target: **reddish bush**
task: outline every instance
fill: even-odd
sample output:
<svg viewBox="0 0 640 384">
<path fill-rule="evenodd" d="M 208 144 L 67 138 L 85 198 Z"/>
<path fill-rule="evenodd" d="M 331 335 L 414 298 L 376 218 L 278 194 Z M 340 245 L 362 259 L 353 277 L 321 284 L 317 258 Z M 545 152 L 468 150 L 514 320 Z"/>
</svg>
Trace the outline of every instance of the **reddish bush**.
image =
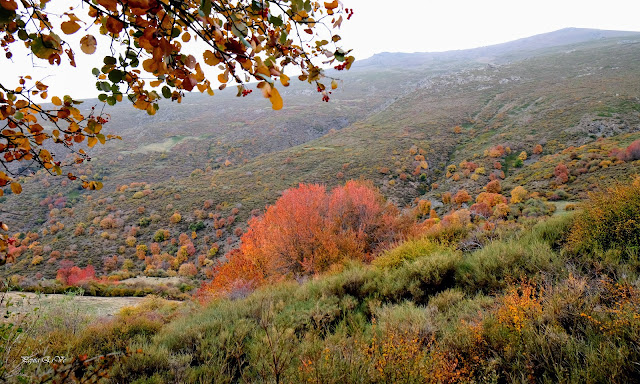
<svg viewBox="0 0 640 384">
<path fill-rule="evenodd" d="M 348 259 L 368 261 L 378 252 L 387 246 L 407 236 L 415 228 L 409 218 L 402 216 L 396 207 L 384 201 L 383 197 L 368 183 L 349 181 L 345 186 L 336 188 L 329 194 L 323 186 L 302 184 L 297 188 L 286 190 L 276 204 L 267 208 L 264 216 L 251 218 L 247 232 L 242 235 L 240 249 L 227 254 L 227 261 L 214 267 L 213 280 L 202 288 L 216 295 L 232 293 L 236 285 L 253 288 L 290 277 L 320 273 L 327 270 L 333 265 Z"/>
<path fill-rule="evenodd" d="M 497 145 L 488 150 L 488 156 L 492 158 L 498 158 L 504 156 L 506 151 L 504 147 L 501 145 Z"/>
<path fill-rule="evenodd" d="M 197 270 L 196 266 L 192 263 L 184 263 L 179 267 L 178 274 L 178 275 L 188 277 L 193 277 L 197 275 Z"/>
<path fill-rule="evenodd" d="M 463 189 L 459 190 L 453 198 L 453 202 L 460 206 L 464 203 L 470 202 L 471 198 L 467 191 Z"/>
<path fill-rule="evenodd" d="M 627 155 L 629 161 L 633 160 L 637 160 L 640 159 L 640 139 L 633 142 L 629 145 L 625 151 Z"/>
<path fill-rule="evenodd" d="M 488 183 L 486 187 L 486 191 L 489 193 L 498 193 L 498 195 L 501 191 L 501 184 L 499 180 L 493 180 Z"/>
<path fill-rule="evenodd" d="M 619 160 L 624 161 L 632 161 L 640 159 L 640 139 L 633 142 L 625 149 L 614 148 L 610 153 L 610 157 L 615 157 Z"/>
<path fill-rule="evenodd" d="M 484 202 L 480 202 L 482 203 L 477 203 L 473 204 L 470 208 L 471 213 L 485 218 L 489 218 L 492 214 L 492 209 Z"/>
<path fill-rule="evenodd" d="M 554 170 L 554 174 L 556 177 L 556 183 L 561 184 L 563 184 L 567 182 L 569 178 L 568 175 L 569 172 L 567 166 L 562 163 L 561 163 L 556 166 Z"/>
<path fill-rule="evenodd" d="M 84 269 L 73 265 L 73 262 L 68 260 L 64 260 L 60 262 L 61 266 L 57 272 L 56 279 L 60 281 L 63 285 L 78 285 L 95 279 L 95 271 L 94 267 L 90 265 L 84 268 Z"/>
</svg>

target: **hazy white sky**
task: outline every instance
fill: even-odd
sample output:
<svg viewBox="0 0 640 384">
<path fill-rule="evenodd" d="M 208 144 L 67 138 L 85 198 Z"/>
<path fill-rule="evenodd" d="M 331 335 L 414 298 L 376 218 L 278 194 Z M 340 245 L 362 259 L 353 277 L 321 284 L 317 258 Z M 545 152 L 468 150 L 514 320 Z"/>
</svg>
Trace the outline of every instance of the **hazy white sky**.
<svg viewBox="0 0 640 384">
<path fill-rule="evenodd" d="M 452 0 L 341 0 L 347 7 L 355 9 L 355 13 L 349 23 L 345 23 L 341 33 L 346 46 L 353 47 L 356 58 L 365 58 L 379 52 L 422 52 L 472 48 L 504 42 L 569 27 L 640 31 L 640 1 L 630 0 Z"/>
<path fill-rule="evenodd" d="M 421 52 L 471 48 L 499 43 L 569 27 L 640 31 L 640 0 L 538 0 L 534 1 L 504 0 L 341 0 L 346 7 L 355 9 L 355 13 L 351 20 L 344 23 L 341 33 L 344 48 L 352 48 L 356 59 L 363 59 L 379 52 Z M 31 74 L 36 80 L 46 77 L 45 83 L 51 86 L 52 94 L 60 96 L 70 94 L 76 97 L 96 97 L 95 79 L 90 73 L 92 68 L 100 65 L 101 58 L 98 54 L 87 56 L 76 49 L 77 69 L 64 64 L 53 71 L 47 64 L 40 69 L 31 67 L 31 61 L 15 56 L 13 64 L 2 58 L 0 82 L 11 87 L 17 86 L 17 74 Z M 50 5 L 80 3 L 76 0 L 69 2 L 52 1 Z M 68 40 L 78 39 L 84 34 L 79 32 Z"/>
</svg>

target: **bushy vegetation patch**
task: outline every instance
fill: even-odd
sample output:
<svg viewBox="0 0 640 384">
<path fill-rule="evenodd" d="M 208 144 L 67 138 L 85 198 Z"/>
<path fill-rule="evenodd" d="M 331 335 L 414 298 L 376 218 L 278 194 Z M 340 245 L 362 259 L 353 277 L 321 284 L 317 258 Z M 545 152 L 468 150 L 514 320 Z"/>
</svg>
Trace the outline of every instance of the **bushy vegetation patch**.
<svg viewBox="0 0 640 384">
<path fill-rule="evenodd" d="M 596 264 L 600 268 L 611 269 L 622 264 L 628 265 L 637 271 L 640 264 L 639 258 L 640 254 L 640 178 L 636 178 L 632 183 L 625 185 L 621 184 L 610 188 L 603 192 L 591 194 L 589 200 L 583 204 L 583 210 L 577 216 L 568 238 L 568 251 L 579 260 L 587 259 Z"/>
</svg>

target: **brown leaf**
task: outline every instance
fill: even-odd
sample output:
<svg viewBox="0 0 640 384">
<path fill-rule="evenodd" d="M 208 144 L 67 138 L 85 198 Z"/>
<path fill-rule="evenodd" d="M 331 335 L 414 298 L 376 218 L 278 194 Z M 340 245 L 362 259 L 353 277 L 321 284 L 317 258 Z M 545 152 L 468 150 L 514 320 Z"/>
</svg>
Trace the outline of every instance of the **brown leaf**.
<svg viewBox="0 0 640 384">
<path fill-rule="evenodd" d="M 80 41 L 80 45 L 81 49 L 85 54 L 90 54 L 88 55 L 95 53 L 97 44 L 97 42 L 94 36 L 90 35 L 85 35 Z"/>
<path fill-rule="evenodd" d="M 61 24 L 61 29 L 65 34 L 69 35 L 73 34 L 79 30 L 80 26 L 77 22 L 73 21 L 66 21 Z"/>
</svg>

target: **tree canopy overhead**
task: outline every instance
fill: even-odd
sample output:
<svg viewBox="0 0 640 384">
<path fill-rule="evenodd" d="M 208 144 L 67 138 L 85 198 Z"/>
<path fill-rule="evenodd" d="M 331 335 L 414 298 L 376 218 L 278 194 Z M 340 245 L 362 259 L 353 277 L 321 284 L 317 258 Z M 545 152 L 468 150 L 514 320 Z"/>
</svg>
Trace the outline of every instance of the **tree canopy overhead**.
<svg viewBox="0 0 640 384">
<path fill-rule="evenodd" d="M 213 87 L 223 89 L 228 84 L 236 84 L 239 97 L 250 94 L 247 83 L 257 82 L 257 87 L 277 111 L 284 104 L 277 87 L 288 86 L 290 80 L 285 71 L 298 74 L 299 80 L 308 82 L 317 89 L 324 101 L 328 101 L 330 90 L 337 87 L 336 79 L 326 78 L 322 68 L 330 65 L 339 70 L 349 69 L 354 60 L 339 44 L 341 37 L 334 32 L 354 13 L 337 1 L 293 0 L 80 0 L 76 3 L 58 0 L 0 0 L 0 40 L 7 61 L 11 61 L 14 54 L 22 54 L 25 46 L 35 62 L 53 67 L 63 65 L 76 66 L 75 54 L 93 55 L 105 40 L 95 37 L 102 34 L 110 39 L 108 54 L 96 60 L 95 74 L 99 100 L 112 105 L 127 99 L 137 108 L 154 115 L 162 98 L 180 102 L 186 91 L 196 90 L 213 95 Z M 120 137 L 103 133 L 102 127 L 108 118 L 96 109 L 85 112 L 77 108 L 80 102 L 71 95 L 64 95 L 24 73 L 17 73 L 17 84 L 0 84 L 0 180 L 0 196 L 8 185 L 14 194 L 22 191 L 19 177 L 40 168 L 76 181 L 76 177 L 64 167 L 87 160 L 90 156 L 82 149 Z M 101 183 L 81 178 L 84 188 L 100 189 Z M 9 238 L 0 234 L 0 255 L 6 254 Z M 65 35 L 84 34 L 76 45 Z M 210 80 L 209 71 L 205 67 L 214 67 L 217 78 Z M 55 6 L 66 6 L 62 12 L 52 11 Z M 73 156 L 59 161 L 60 153 Z M 200 52 L 195 56 L 187 52 Z"/>
</svg>

